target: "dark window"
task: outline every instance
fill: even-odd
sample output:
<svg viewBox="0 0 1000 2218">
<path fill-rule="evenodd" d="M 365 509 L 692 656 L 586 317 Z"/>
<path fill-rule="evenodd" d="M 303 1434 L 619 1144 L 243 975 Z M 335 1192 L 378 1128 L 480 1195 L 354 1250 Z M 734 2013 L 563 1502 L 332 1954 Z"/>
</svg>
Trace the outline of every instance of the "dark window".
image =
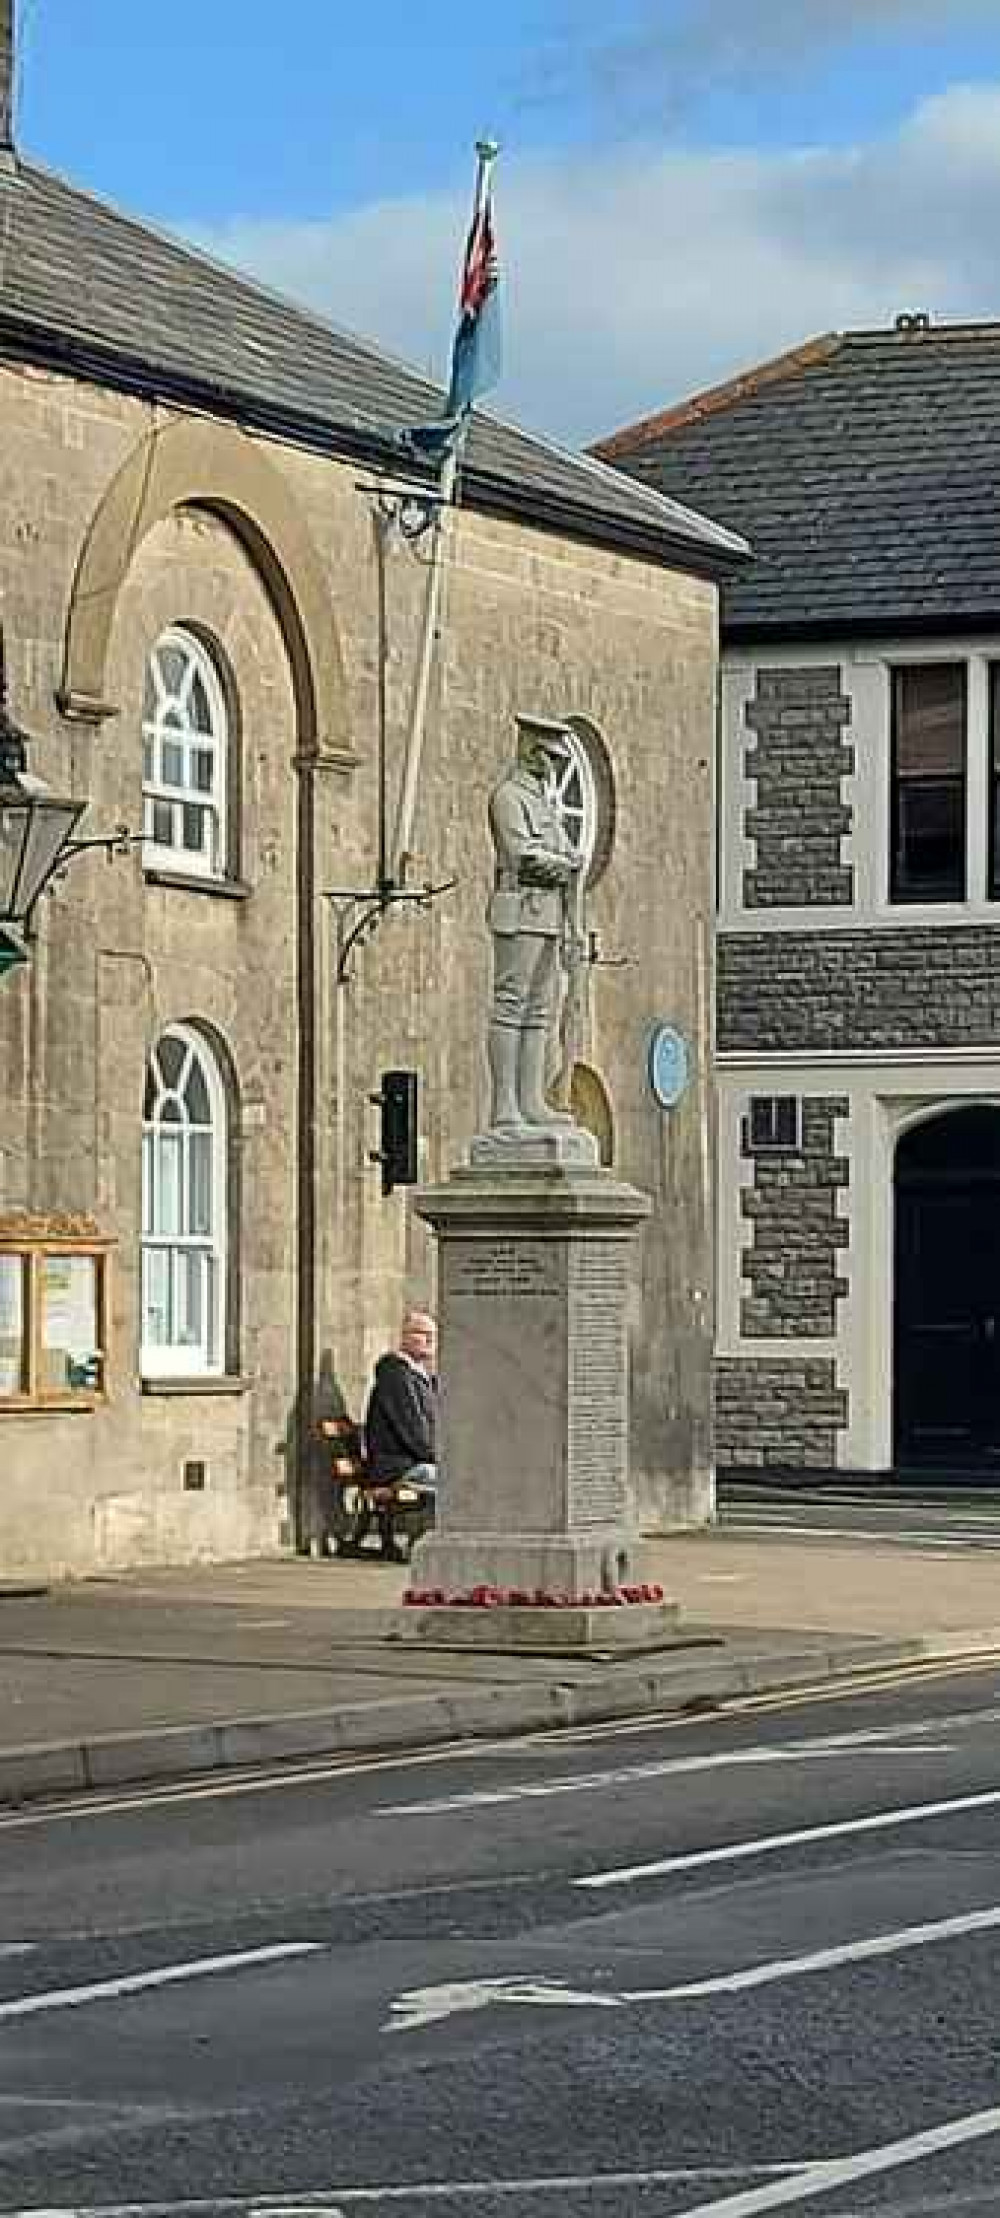
<svg viewBox="0 0 1000 2218">
<path fill-rule="evenodd" d="M 797 1150 L 799 1143 L 799 1102 L 796 1096 L 752 1097 L 750 1105 L 749 1142 L 752 1151 L 772 1148 Z"/>
<path fill-rule="evenodd" d="M 990 767 L 989 898 L 1000 899 L 1000 664 L 995 663 L 990 665 Z"/>
<path fill-rule="evenodd" d="M 961 663 L 901 665 L 892 672 L 892 806 L 891 899 L 896 902 L 963 900 L 965 896 L 966 732 L 966 669 Z"/>
</svg>

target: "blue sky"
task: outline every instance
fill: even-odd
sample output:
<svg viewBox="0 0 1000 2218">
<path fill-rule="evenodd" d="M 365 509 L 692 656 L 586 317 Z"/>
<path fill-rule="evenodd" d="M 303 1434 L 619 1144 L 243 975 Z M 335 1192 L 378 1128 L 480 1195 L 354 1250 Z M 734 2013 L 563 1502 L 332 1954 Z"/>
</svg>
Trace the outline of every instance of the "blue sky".
<svg viewBox="0 0 1000 2218">
<path fill-rule="evenodd" d="M 884 320 L 916 283 L 934 296 L 912 302 L 943 314 L 1000 313 L 1000 285 L 991 273 L 992 242 L 1000 236 L 1000 171 L 989 152 L 1000 141 L 1000 0 L 634 0 L 506 0 L 477 11 L 464 0 L 385 0 L 370 9 L 327 0 L 21 0 L 20 138 L 28 151 L 97 191 L 189 235 L 417 360 L 443 368 L 455 265 L 478 130 L 495 128 L 504 142 L 496 196 L 508 287 L 508 375 L 499 405 L 572 439 L 595 433 L 793 340 L 843 320 Z M 575 363 L 570 390 L 559 332 Z"/>
<path fill-rule="evenodd" d="M 446 186 L 465 173 L 470 142 L 484 128 L 500 132 L 508 159 L 561 147 L 604 148 L 638 134 L 677 145 L 844 143 L 897 123 L 921 98 L 955 82 L 1000 80 L 1000 0 L 992 32 L 986 6 L 939 10 L 967 23 L 932 35 L 918 8 L 913 28 L 899 22 L 849 37 L 839 52 L 819 38 L 783 73 L 733 71 L 724 54 L 707 52 L 702 69 L 687 64 L 673 92 L 670 62 L 649 81 L 600 86 L 601 26 L 609 14 L 604 0 L 510 0 L 476 11 L 464 0 L 383 0 L 369 10 L 337 0 L 181 0 L 157 7 L 134 0 L 19 0 L 23 30 L 21 131 L 32 152 L 95 188 L 173 224 L 223 222 L 234 217 L 308 219 L 385 196 Z M 659 12 L 669 24 L 687 11 L 668 2 Z M 752 27 L 754 0 L 743 0 Z M 89 29 L 78 36 L 84 6 Z"/>
</svg>

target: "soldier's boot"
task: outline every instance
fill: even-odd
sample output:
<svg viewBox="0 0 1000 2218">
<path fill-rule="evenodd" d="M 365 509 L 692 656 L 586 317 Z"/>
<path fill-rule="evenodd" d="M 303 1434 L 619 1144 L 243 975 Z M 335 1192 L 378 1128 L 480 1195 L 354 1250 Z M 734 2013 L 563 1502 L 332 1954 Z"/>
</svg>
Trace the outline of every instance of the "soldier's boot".
<svg viewBox="0 0 1000 2218">
<path fill-rule="evenodd" d="M 570 1126 L 575 1122 L 570 1114 L 551 1107 L 545 1098 L 545 1071 L 548 1043 L 548 1026 L 526 1028 L 521 1037 L 518 1094 L 521 1117 L 531 1126 Z"/>
<path fill-rule="evenodd" d="M 491 1081 L 491 1105 L 490 1130 L 510 1134 L 524 1132 L 525 1121 L 518 1107 L 517 1088 L 518 1053 L 521 1032 L 514 1026 L 492 1023 L 488 1030 L 488 1057 Z"/>
</svg>

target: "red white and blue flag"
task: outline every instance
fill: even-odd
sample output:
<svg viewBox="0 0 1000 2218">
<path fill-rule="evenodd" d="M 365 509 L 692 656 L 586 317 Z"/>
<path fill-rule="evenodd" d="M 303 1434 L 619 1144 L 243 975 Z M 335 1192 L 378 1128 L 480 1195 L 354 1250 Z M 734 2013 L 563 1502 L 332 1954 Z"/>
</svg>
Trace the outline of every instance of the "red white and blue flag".
<svg viewBox="0 0 1000 2218">
<path fill-rule="evenodd" d="M 475 400 L 498 382 L 501 371 L 501 332 L 498 264 L 493 215 L 491 173 L 497 150 L 491 142 L 482 142 L 478 149 L 479 166 L 473 216 L 467 240 L 459 291 L 459 319 L 453 346 L 448 393 L 444 414 L 438 421 L 406 430 L 398 435 L 402 445 L 426 462 L 440 463 L 455 451 Z"/>
<path fill-rule="evenodd" d="M 458 417 L 470 408 L 477 397 L 497 383 L 500 373 L 499 276 L 493 218 L 492 191 L 487 175 L 483 180 L 481 195 L 473 217 L 467 242 L 459 296 L 459 322 L 453 346 L 451 373 L 446 416 Z"/>
</svg>

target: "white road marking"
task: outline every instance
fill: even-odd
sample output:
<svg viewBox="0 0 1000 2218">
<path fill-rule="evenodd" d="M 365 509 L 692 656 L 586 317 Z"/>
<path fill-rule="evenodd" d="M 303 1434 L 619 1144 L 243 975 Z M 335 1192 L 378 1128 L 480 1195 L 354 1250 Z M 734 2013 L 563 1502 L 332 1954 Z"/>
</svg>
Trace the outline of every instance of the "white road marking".
<svg viewBox="0 0 1000 2218">
<path fill-rule="evenodd" d="M 80 1793 L 39 1808 L 0 1815 L 0 1833 L 156 1810 L 176 1805 L 293 1790 L 371 1774 L 514 1757 L 524 1750 L 539 1754 L 593 1742 L 699 1730 L 732 1719 L 863 1700 L 866 1696 L 941 1680 L 994 1673 L 1000 1654 L 979 1649 L 964 1655 L 853 1674 L 849 1680 L 727 1700 L 717 1713 L 695 1720 L 690 1715 L 671 1711 L 655 1712 L 637 1719 L 606 1720 L 587 1726 L 547 1728 L 488 1741 L 458 1741 L 404 1755 L 377 1755 L 351 1760 L 336 1758 L 255 1771 L 251 1768 L 222 1777 L 190 1778 L 172 1785 L 151 1786 L 129 1793 Z M 880 1729 L 898 1738 L 996 1718 L 1000 1711 L 987 1708 Z"/>
<path fill-rule="evenodd" d="M 898 1929 L 794 1957 L 788 1957 L 656 1990 L 581 1990 L 543 1976 L 514 1976 L 456 1982 L 406 1991 L 393 2000 L 384 2031 L 411 2031 L 455 2015 L 473 2013 L 496 2004 L 589 2008 L 610 2010 L 715 1998 L 821 1973 L 1000 1928 L 1000 1905 L 987 1910 L 965 1913 L 932 1923 Z"/>
<path fill-rule="evenodd" d="M 920 1737 L 918 1745 L 909 1745 L 916 1737 L 899 1725 L 889 1730 L 873 1729 L 852 1734 L 791 1742 L 784 1746 L 763 1744 L 744 1750 L 727 1750 L 620 1767 L 613 1769 L 517 1783 L 493 1788 L 471 1789 L 455 1795 L 384 1806 L 373 1814 L 380 1818 L 437 1816 L 477 1808 L 494 1808 L 525 1801 L 592 1792 L 719 1770 L 873 1756 L 884 1758 L 953 1753 L 952 1743 L 942 1742 L 932 1745 Z"/>
<path fill-rule="evenodd" d="M 848 2157 L 814 2164 L 794 2178 L 771 2183 L 680 2211 L 676 2218 L 760 2218 L 760 2214 L 791 2206 L 867 2178 L 873 2178 L 1000 2133 L 1000 2108 L 992 2108 Z"/>
<path fill-rule="evenodd" d="M 977 1794 L 865 1814 L 857 1817 L 667 1857 L 639 1864 L 584 1875 L 571 1882 L 576 1888 L 599 1891 L 706 1866 L 737 1862 L 820 1841 L 926 1823 L 969 1811 L 1000 1805 L 1000 1790 L 986 1790 Z"/>
<path fill-rule="evenodd" d="M 52 1989 L 0 2001 L 0 2022 L 132 1995 L 201 1978 L 228 1973 L 315 1953 L 324 1947 L 320 1942 L 289 1942 L 183 1962 L 109 1980 L 59 1989 Z"/>
<path fill-rule="evenodd" d="M 339 2218 L 345 2206 L 373 2206 L 411 2201 L 470 2200 L 577 2193 L 605 2189 L 625 2190 L 658 2186 L 692 2185 L 703 2182 L 794 2176 L 805 2168 L 798 2163 L 728 2165 L 708 2163 L 643 2171 L 621 2171 L 563 2175 L 547 2175 L 506 2180 L 490 2179 L 420 2182 L 384 2186 L 350 2186 L 286 2197 L 221 2197 L 161 2203 L 89 2206 L 52 2210 L 29 2209 L 11 2213 L 9 2218 L 209 2218 L 209 2214 L 236 2213 L 241 2218 L 308 2218 Z"/>
</svg>

